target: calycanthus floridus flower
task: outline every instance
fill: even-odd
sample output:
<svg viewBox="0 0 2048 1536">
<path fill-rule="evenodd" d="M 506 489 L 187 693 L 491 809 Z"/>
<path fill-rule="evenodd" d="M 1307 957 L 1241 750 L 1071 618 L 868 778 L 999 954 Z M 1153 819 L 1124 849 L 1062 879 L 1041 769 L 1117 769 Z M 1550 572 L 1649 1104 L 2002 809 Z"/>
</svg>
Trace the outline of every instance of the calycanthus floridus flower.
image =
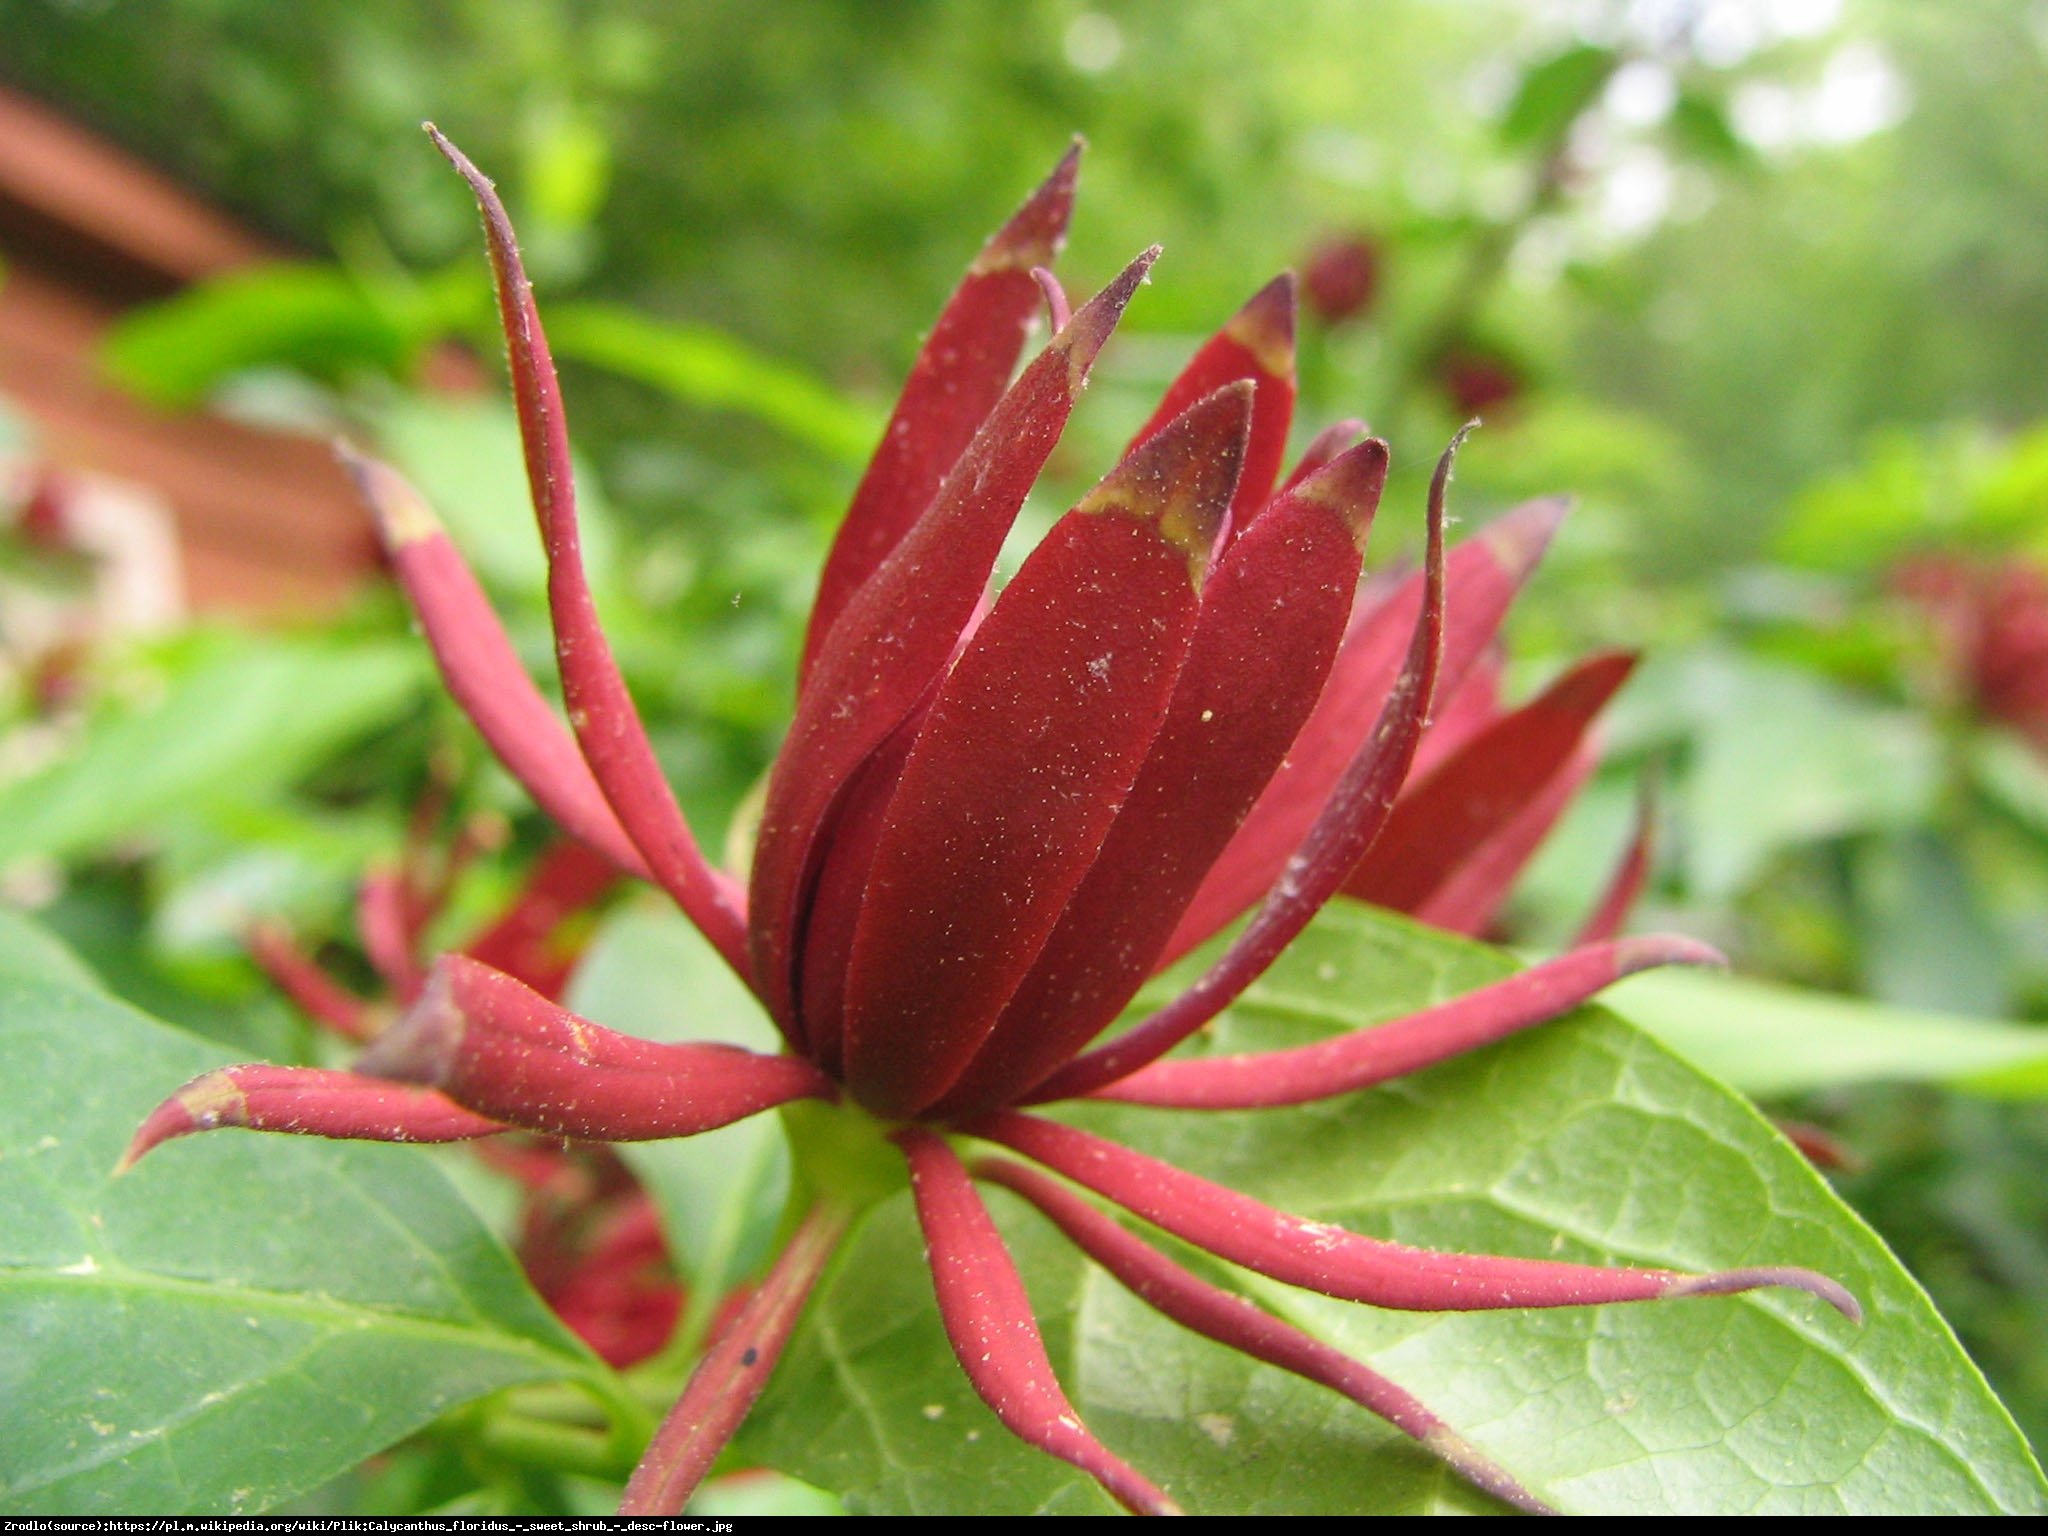
<svg viewBox="0 0 2048 1536">
<path fill-rule="evenodd" d="M 1426 563 L 1391 596 L 1358 603 L 1362 544 L 1386 475 L 1386 445 L 1340 427 L 1280 476 L 1292 401 L 1292 282 L 1271 283 L 1198 352 L 1115 469 L 1062 518 L 993 601 L 988 588 L 999 548 L 1155 249 L 1072 313 L 1048 271 L 1071 211 L 1076 152 L 984 246 L 926 342 L 827 562 L 807 636 L 794 721 L 771 776 L 746 883 L 704 857 L 663 778 L 597 621 L 580 554 L 562 399 L 510 225 L 489 181 L 436 133 L 484 211 L 541 537 L 568 727 L 533 686 L 451 542 L 411 491 L 381 465 L 357 470 L 449 686 L 495 751 L 567 833 L 668 893 L 758 997 L 786 1041 L 781 1055 L 634 1039 L 600 1027 L 470 956 L 442 956 L 418 1000 L 347 1075 L 257 1065 L 210 1072 L 165 1102 L 138 1133 L 130 1159 L 173 1136 L 221 1125 L 406 1142 L 469 1139 L 511 1127 L 590 1141 L 684 1137 L 780 1106 L 792 1141 L 799 1201 L 782 1254 L 704 1356 L 626 1490 L 626 1513 L 677 1512 L 758 1397 L 819 1276 L 861 1211 L 908 1178 L 945 1330 L 974 1389 L 1012 1433 L 1083 1470 L 1133 1512 L 1174 1512 L 1172 1497 L 1094 1438 L 1065 1397 L 978 1181 L 1012 1189 L 1135 1294 L 1184 1326 L 1341 1393 L 1415 1438 L 1478 1486 L 1529 1510 L 1545 1506 L 1402 1388 L 1271 1314 L 1191 1273 L 1109 1213 L 1113 1209 L 1248 1270 L 1342 1300 L 1426 1311 L 1573 1306 L 1797 1286 L 1855 1317 L 1855 1301 L 1825 1276 L 1786 1267 L 1694 1274 L 1420 1250 L 1292 1216 L 1037 1111 L 1076 1096 L 1196 1110 L 1296 1105 L 1365 1088 L 1562 1014 L 1630 970 L 1713 957 L 1685 938 L 1604 939 L 1421 1013 L 1291 1051 L 1163 1060 L 1231 1003 L 1360 868 L 1373 848 L 1413 764 L 1433 701 L 1474 667 L 1560 512 L 1546 503 L 1513 513 L 1445 555 L 1446 452 L 1430 488 Z M 1150 974 L 1251 906 L 1250 920 L 1199 980 L 1166 1007 L 1096 1045 Z M 1041 303 L 1057 334 L 1011 381 Z"/>
</svg>

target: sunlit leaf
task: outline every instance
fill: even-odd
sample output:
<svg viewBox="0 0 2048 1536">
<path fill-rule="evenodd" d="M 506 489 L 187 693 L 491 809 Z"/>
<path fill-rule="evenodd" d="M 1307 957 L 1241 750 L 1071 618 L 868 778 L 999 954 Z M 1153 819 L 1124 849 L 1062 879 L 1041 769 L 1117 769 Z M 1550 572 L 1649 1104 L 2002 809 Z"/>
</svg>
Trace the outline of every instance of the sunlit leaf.
<svg viewBox="0 0 2048 1536">
<path fill-rule="evenodd" d="M 1635 977 L 1611 990 L 1606 1005 L 1706 1071 L 1752 1095 L 1778 1097 L 1855 1082 L 1929 1082 L 1985 1088 L 2003 1082 L 2002 1094 L 2029 1096 L 2048 1087 L 2048 1028 L 1897 1007 L 1749 978 L 1664 971 Z M 2032 1088 L 2023 1086 L 2029 1073 L 2040 1081 Z"/>
<path fill-rule="evenodd" d="M 1510 145 L 1521 146 L 1556 141 L 1575 118 L 1593 103 L 1620 62 L 1613 49 L 1578 43 L 1544 59 L 1526 71 L 1500 125 L 1501 138 Z"/>
</svg>

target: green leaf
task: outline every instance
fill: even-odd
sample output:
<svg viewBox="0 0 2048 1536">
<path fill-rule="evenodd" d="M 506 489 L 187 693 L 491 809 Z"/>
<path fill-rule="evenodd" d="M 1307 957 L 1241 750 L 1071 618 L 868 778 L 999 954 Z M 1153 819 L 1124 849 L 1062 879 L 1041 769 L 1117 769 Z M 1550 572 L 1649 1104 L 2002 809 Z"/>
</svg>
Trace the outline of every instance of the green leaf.
<svg viewBox="0 0 2048 1536">
<path fill-rule="evenodd" d="M 1679 90 L 1665 128 L 1676 147 L 1698 158 L 1723 167 L 1739 168 L 1749 166 L 1754 160 L 1753 152 L 1734 128 L 1725 104 L 1715 96 L 1693 87 Z"/>
<path fill-rule="evenodd" d="M 1869 703 L 1802 670 L 1712 650 L 1644 666 L 1617 711 L 1616 733 L 1647 734 L 1657 726 L 1693 737 L 1695 755 L 1679 797 L 1687 825 L 1685 871 L 1697 896 L 1726 898 L 1754 880 L 1780 850 L 1851 833 L 1914 826 L 1929 815 L 1940 779 L 1938 743 L 1925 716 Z"/>
<path fill-rule="evenodd" d="M 255 798 L 263 791 L 289 782 L 347 740 L 396 715 L 419 693 L 427 678 L 425 658 L 411 646 L 355 644 L 345 648 L 267 637 L 260 642 L 215 637 L 190 648 L 161 694 L 104 707 L 69 753 L 30 776 L 0 788 L 0 864 L 28 855 L 68 856 L 103 848 L 114 841 L 151 831 L 164 815 Z"/>
<path fill-rule="evenodd" d="M 688 920 L 665 902 L 623 906 L 607 920 L 573 979 L 565 1001 L 576 1012 L 627 1034 L 665 1041 L 714 1040 L 775 1053 L 782 1041 L 756 1000 Z M 789 1172 L 786 1146 L 772 1117 L 758 1116 L 714 1132 L 684 1139 L 620 1144 L 616 1150 L 655 1195 L 674 1256 L 694 1299 L 712 1305 L 765 1260 L 788 1192 Z"/>
<path fill-rule="evenodd" d="M 1571 46 L 1537 63 L 1525 73 L 1499 127 L 1504 143 L 1518 147 L 1559 141 L 1574 120 L 1594 102 L 1621 61 L 1612 49 L 1586 44 Z"/>
<path fill-rule="evenodd" d="M 323 1483 L 463 1402 L 517 1383 L 567 1378 L 601 1382 L 603 1370 L 532 1294 L 507 1254 L 418 1149 L 336 1144 L 227 1132 L 170 1143 L 118 1180 L 109 1171 L 141 1118 L 186 1079 L 221 1061 L 216 1051 L 129 1009 L 60 964 L 36 974 L 37 935 L 18 919 L 0 913 L 0 1050 L 9 1086 L 0 1110 L 0 1294 L 0 1391 L 8 1426 L 0 1441 L 0 1507 L 11 1513 L 252 1513 Z"/>
<path fill-rule="evenodd" d="M 547 320 L 550 340 L 557 356 L 590 364 L 654 387 L 689 407 L 736 412 L 763 422 L 837 460 L 858 464 L 872 451 L 880 426 L 868 412 L 846 401 L 800 369 L 750 349 L 734 337 L 708 327 L 659 322 L 618 307 L 594 303 L 553 306 Z"/>
<path fill-rule="evenodd" d="M 516 418 L 509 403 L 500 400 L 440 399 L 418 394 L 395 394 L 366 407 L 380 449 L 411 478 L 486 585 L 517 600 L 532 601 L 545 590 L 546 564 L 533 518 Z M 586 566 L 594 583 L 602 584 L 613 560 L 613 516 L 598 479 L 580 457 L 576 461 L 577 510 Z"/>
<path fill-rule="evenodd" d="M 198 404 L 233 374 L 260 367 L 284 365 L 330 380 L 363 370 L 400 375 L 427 337 L 424 315 L 412 316 L 390 295 L 376 293 L 339 267 L 283 264 L 238 272 L 197 286 L 169 300 L 132 312 L 115 325 L 103 347 L 103 365 L 119 384 L 156 405 L 176 409 Z"/>
<path fill-rule="evenodd" d="M 1103 1133 L 1292 1211 L 1411 1243 L 1597 1262 L 1701 1268 L 1801 1262 L 1841 1279 L 1870 1313 L 1861 1329 L 1795 1292 L 1540 1312 L 1405 1315 L 1336 1303 L 1240 1274 L 1235 1282 L 1270 1308 L 1367 1361 L 1419 1395 L 1540 1495 L 1572 1514 L 2048 1511 L 2048 1488 L 2013 1425 L 1912 1279 L 1752 1108 L 1612 1016 L 1593 1011 L 1381 1089 L 1306 1109 L 1228 1115 L 1098 1108 L 1069 1112 Z M 1198 1513 L 1425 1513 L 1486 1505 L 1377 1420 L 1319 1390 L 1178 1332 L 1064 1250 L 1044 1223 L 1003 1198 L 995 1206 L 1023 1266 L 1055 1361 L 1078 1408 L 1100 1435 Z M 1008 1437 L 968 1390 L 942 1338 L 907 1203 L 879 1208 L 839 1259 L 744 1437 L 744 1451 L 816 1484 L 839 1487 L 857 1512 L 1104 1512 L 1108 1502 L 1079 1476 Z M 1213 1050 L 1272 1048 L 1374 1023 L 1505 974 L 1504 957 L 1387 915 L 1351 907 L 1327 912 L 1213 1030 Z"/>
<path fill-rule="evenodd" d="M 2048 1089 L 2048 1028 L 1898 1007 L 1746 978 L 1665 970 L 1637 976 L 1609 991 L 1604 1004 L 1707 1072 L 1748 1093 L 1772 1098 L 1855 1082 L 1932 1082 L 2019 1097 Z M 2024 1076 L 2006 1078 L 2006 1073 L 2033 1074 L 2037 1086 L 2026 1089 Z"/>
</svg>

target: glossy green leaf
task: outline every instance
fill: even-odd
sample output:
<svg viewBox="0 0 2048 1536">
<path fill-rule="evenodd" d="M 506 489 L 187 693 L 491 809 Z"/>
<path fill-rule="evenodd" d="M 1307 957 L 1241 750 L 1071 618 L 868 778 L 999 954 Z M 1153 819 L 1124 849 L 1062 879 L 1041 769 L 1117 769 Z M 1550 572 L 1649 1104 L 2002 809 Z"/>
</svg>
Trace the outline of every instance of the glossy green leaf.
<svg viewBox="0 0 2048 1536">
<path fill-rule="evenodd" d="M 1593 1011 L 1376 1091 L 1301 1110 L 1236 1114 L 1094 1109 L 1072 1112 L 1098 1130 L 1288 1209 L 1410 1243 L 1571 1259 L 1698 1268 L 1802 1262 L 1840 1278 L 1869 1310 L 1861 1329 L 1795 1292 L 1519 1314 L 1399 1314 L 1340 1304 L 1238 1274 L 1249 1294 L 1413 1389 L 1535 1491 L 1569 1513 L 2048 1512 L 2048 1489 L 2016 1429 L 1913 1281 L 1752 1108 L 1613 1017 Z M 1099 1433 L 1198 1513 L 1448 1512 L 1485 1505 L 1411 1446 L 1349 1403 L 1174 1330 L 1064 1250 L 1044 1222 L 998 1198 L 1069 1395 Z M 1076 1474 L 1012 1441 L 974 1399 L 944 1345 L 905 1201 L 882 1206 L 839 1261 L 744 1440 L 747 1451 L 810 1481 L 843 1488 L 857 1511 L 1102 1512 L 1108 1503 Z M 1326 913 L 1212 1032 L 1213 1049 L 1271 1048 L 1373 1023 L 1504 974 L 1502 956 L 1388 916 L 1353 907 Z"/>
<path fill-rule="evenodd" d="M 421 692 L 429 673 L 423 656 L 408 645 L 359 645 L 345 649 L 268 637 L 261 642 L 217 637 L 172 657 L 172 675 L 161 694 L 105 706 L 70 750 L 31 776 L 0 787 L 0 864 L 30 854 L 64 856 L 96 851 L 117 840 L 150 832 L 164 815 L 256 798 L 262 791 L 291 781 L 349 738 L 393 717 Z"/>
<path fill-rule="evenodd" d="M 566 1378 L 602 1382 L 603 1370 L 529 1291 L 511 1258 L 418 1149 L 335 1144 L 226 1132 L 169 1143 L 119 1180 L 109 1172 L 141 1117 L 183 1081 L 221 1060 L 216 1050 L 133 1011 L 59 963 L 38 974 L 38 939 L 18 919 L 0 916 L 0 1057 L 9 1087 L 0 1112 L 0 1391 L 7 1427 L 0 1439 L 0 1509 L 10 1513 L 253 1513 L 319 1485 L 469 1399 L 517 1383 Z"/>
</svg>

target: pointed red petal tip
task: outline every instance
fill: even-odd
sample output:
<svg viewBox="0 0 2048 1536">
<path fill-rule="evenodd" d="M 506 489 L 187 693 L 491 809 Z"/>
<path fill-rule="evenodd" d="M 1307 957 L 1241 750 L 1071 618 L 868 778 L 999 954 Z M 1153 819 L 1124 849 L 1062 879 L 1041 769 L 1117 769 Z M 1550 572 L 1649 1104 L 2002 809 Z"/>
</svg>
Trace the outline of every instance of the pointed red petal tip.
<svg viewBox="0 0 2048 1536">
<path fill-rule="evenodd" d="M 1494 554 L 1514 585 L 1519 585 L 1542 558 L 1554 536 L 1571 509 L 1571 499 L 1564 497 L 1548 497 L 1524 503 L 1491 522 L 1476 535 Z M 1460 442 L 1476 423 L 1467 426 L 1459 435 Z"/>
<path fill-rule="evenodd" d="M 253 1063 L 218 1069 L 195 1078 L 150 1114 L 113 1172 L 120 1174 L 160 1143 L 190 1133 L 228 1127 L 338 1139 L 435 1143 L 478 1139 L 507 1129 L 503 1124 L 465 1109 L 437 1092 L 367 1079 L 346 1071 Z"/>
<path fill-rule="evenodd" d="M 1864 1315 L 1860 1304 L 1847 1288 L 1827 1276 L 1799 1267 L 1768 1266 L 1725 1271 L 1706 1275 L 1682 1277 L 1673 1281 L 1662 1294 L 1672 1298 L 1727 1295 L 1768 1287 L 1783 1287 L 1805 1292 L 1832 1307 L 1852 1323 L 1860 1325 Z"/>
<path fill-rule="evenodd" d="M 127 1173 L 143 1156 L 168 1140 L 204 1130 L 247 1123 L 248 1101 L 226 1068 L 200 1075 L 163 1102 L 146 1119 L 113 1169 L 114 1177 Z"/>
<path fill-rule="evenodd" d="M 366 455 L 344 440 L 336 440 L 333 450 L 371 513 L 380 539 L 386 550 L 394 552 L 405 545 L 442 534 L 443 526 L 418 492 L 395 469 Z"/>
<path fill-rule="evenodd" d="M 1627 937 L 1614 942 L 1614 964 L 1617 979 L 1649 969 L 1670 965 L 1685 965 L 1724 970 L 1728 969 L 1729 963 L 1725 955 L 1713 946 L 1687 936 L 1672 934 L 1652 934 Z"/>
<path fill-rule="evenodd" d="M 1294 490 L 1368 433 L 1369 427 L 1363 419 L 1346 417 L 1319 432 L 1304 451 L 1302 457 L 1280 486 L 1279 495 Z"/>
<path fill-rule="evenodd" d="M 1389 460 L 1388 444 L 1378 439 L 1368 439 L 1336 455 L 1293 488 L 1292 494 L 1333 511 L 1346 520 L 1352 529 L 1353 542 L 1363 552 L 1385 484 Z"/>
<path fill-rule="evenodd" d="M 1294 367 L 1297 305 L 1295 275 L 1290 271 L 1283 272 L 1255 294 L 1223 328 L 1223 334 L 1246 348 L 1266 373 L 1283 378 L 1291 376 Z"/>
<path fill-rule="evenodd" d="M 1069 324 L 1049 344 L 1047 351 L 1062 351 L 1068 358 L 1071 385 L 1078 390 L 1106 340 L 1117 325 L 1138 287 L 1142 284 L 1164 248 L 1155 244 L 1140 254 L 1099 293 L 1075 313 Z"/>
<path fill-rule="evenodd" d="M 1189 407 L 1172 425 L 1133 449 L 1118 467 L 1074 506 L 1077 514 L 1115 514 L 1154 524 L 1163 538 L 1188 558 L 1192 583 L 1200 589 L 1242 467 L 1255 392 L 1252 380 L 1239 380 L 1218 389 Z"/>
<path fill-rule="evenodd" d="M 1063 246 L 1072 209 L 1083 143 L 1078 136 L 1049 176 L 1008 221 L 990 238 L 969 269 L 970 276 L 1005 270 L 1027 270 L 1049 264 Z"/>
</svg>

